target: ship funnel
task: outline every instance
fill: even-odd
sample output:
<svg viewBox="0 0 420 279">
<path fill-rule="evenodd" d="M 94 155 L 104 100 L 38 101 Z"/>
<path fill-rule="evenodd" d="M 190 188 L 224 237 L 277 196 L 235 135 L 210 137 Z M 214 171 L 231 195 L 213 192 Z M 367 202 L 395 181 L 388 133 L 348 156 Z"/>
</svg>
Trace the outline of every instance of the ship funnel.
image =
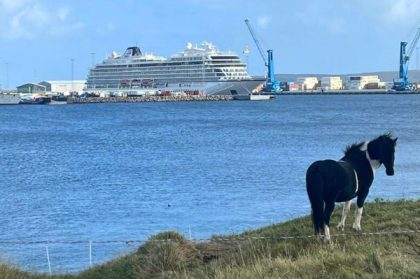
<svg viewBox="0 0 420 279">
<path fill-rule="evenodd" d="M 128 47 L 125 52 L 123 56 L 126 58 L 134 56 L 141 56 L 142 54 L 142 53 L 139 47 L 135 46 L 137 47 Z"/>
</svg>

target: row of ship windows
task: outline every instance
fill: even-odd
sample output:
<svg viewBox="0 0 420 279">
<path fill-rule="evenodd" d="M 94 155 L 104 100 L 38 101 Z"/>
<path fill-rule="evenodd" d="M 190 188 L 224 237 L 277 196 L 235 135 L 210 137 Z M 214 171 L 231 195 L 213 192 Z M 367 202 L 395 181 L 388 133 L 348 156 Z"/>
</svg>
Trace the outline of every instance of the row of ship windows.
<svg viewBox="0 0 420 279">
<path fill-rule="evenodd" d="M 211 59 L 210 59 L 206 57 L 201 57 L 193 58 L 189 57 L 183 58 L 173 58 L 170 60 L 165 62 L 170 63 L 195 63 L 199 62 L 200 63 L 203 61 L 208 61 L 210 62 L 215 60 L 220 61 L 232 61 L 236 62 L 237 61 L 241 61 L 239 57 L 227 57 L 223 56 L 225 57 L 211 57 Z"/>
<path fill-rule="evenodd" d="M 111 86 L 119 87 L 121 83 L 121 80 L 91 80 L 87 82 L 87 85 L 94 88 L 104 88 L 113 87 Z M 222 78 L 210 79 L 205 80 L 206 82 L 208 81 L 227 80 L 244 80 L 247 78 L 242 78 L 224 77 L 220 77 Z M 187 79 L 190 81 L 201 82 L 204 80 L 200 79 L 195 78 L 197 79 Z M 181 79 L 172 79 L 172 82 L 177 82 Z M 171 79 L 166 80 L 171 82 Z M 162 86 L 164 85 L 160 85 L 158 86 Z"/>
<path fill-rule="evenodd" d="M 175 57 L 171 58 L 171 60 L 176 61 L 183 61 L 187 60 L 192 61 L 203 60 L 204 57 L 200 56 L 198 57 L 181 57 L 177 58 Z"/>
<path fill-rule="evenodd" d="M 229 72 L 207 73 L 188 72 L 176 73 L 158 73 L 160 74 L 144 72 L 146 73 L 106 73 L 98 75 L 92 74 L 89 75 L 89 77 L 94 77 L 99 78 L 103 76 L 119 76 L 123 77 L 128 76 L 152 76 L 152 77 L 156 76 L 160 77 L 173 76 L 182 76 L 186 75 L 191 76 L 223 76 L 227 75 L 232 76 L 248 76 L 248 73 L 244 72 Z"/>
<path fill-rule="evenodd" d="M 218 73 L 218 74 L 204 76 L 196 75 L 192 75 L 184 74 L 186 75 L 166 76 L 160 76 L 160 77 L 155 75 L 153 76 L 149 76 L 145 75 L 141 77 L 144 79 L 148 79 L 146 78 L 152 79 L 156 78 L 167 79 L 175 79 L 194 78 L 201 79 L 226 77 L 234 79 L 249 78 L 249 76 L 244 74 L 238 74 L 240 75 Z M 135 79 L 139 77 L 137 76 L 130 77 L 126 76 L 120 76 L 112 75 L 114 76 L 104 77 L 106 76 L 96 77 L 91 76 L 90 75 L 89 80 L 106 80 L 118 78 L 119 79 Z"/>
<path fill-rule="evenodd" d="M 246 72 L 244 68 L 236 67 L 228 67 L 224 68 L 220 68 L 192 69 L 184 69 L 180 70 L 179 68 L 178 70 L 167 68 L 169 69 L 162 70 L 154 69 L 145 71 L 133 70 L 135 69 L 129 70 L 131 69 L 123 70 L 119 70 L 118 73 L 137 73 L 141 74 L 148 73 L 157 73 L 157 74 L 161 73 L 165 73 L 169 74 L 174 73 L 195 72 L 205 73 L 220 72 L 233 72 L 244 73 Z M 102 70 L 96 70 L 90 72 L 93 74 L 110 73 L 114 73 L 116 69 L 100 69 Z"/>
<path fill-rule="evenodd" d="M 228 76 L 221 74 L 216 74 L 218 75 L 202 77 L 202 76 L 187 75 L 170 77 L 155 77 L 157 76 L 151 77 L 144 76 L 141 78 L 146 79 L 154 79 L 175 80 L 190 79 L 194 79 L 202 81 L 202 80 L 207 79 L 218 79 L 222 78 L 222 79 L 226 78 L 231 79 L 246 79 L 250 77 L 246 75 L 235 76 L 233 75 L 228 75 Z M 119 77 L 113 76 L 111 77 L 106 77 L 96 78 L 90 77 L 88 80 L 89 84 L 93 82 L 98 83 L 107 82 L 111 80 L 117 80 L 134 79 L 139 77 L 131 77 L 123 76 Z"/>
<path fill-rule="evenodd" d="M 131 68 L 152 67 L 164 67 L 175 66 L 180 67 L 191 66 L 195 66 L 195 67 L 199 66 L 201 67 L 205 65 L 208 66 L 227 66 L 232 63 L 232 66 L 238 66 L 238 63 L 241 67 L 246 65 L 239 60 L 237 61 L 223 61 L 217 60 L 219 61 L 206 61 L 205 63 L 201 62 L 196 62 L 174 63 L 152 63 L 130 64 L 118 65 L 113 64 L 109 64 L 97 65 L 96 69 L 97 68 L 106 68 L 110 67 L 115 68 Z"/>
<path fill-rule="evenodd" d="M 131 76 L 123 75 L 111 75 L 107 77 L 109 78 L 118 77 L 122 79 L 131 78 L 137 78 L 140 76 L 143 78 L 167 78 L 188 77 L 206 78 L 213 77 L 226 77 L 224 76 L 231 77 L 249 77 L 249 75 L 244 73 L 216 73 L 208 75 L 201 75 L 192 73 L 192 74 L 185 73 L 183 74 L 163 75 L 146 75 L 148 74 Z M 88 79 L 97 79 L 108 78 L 105 76 L 94 76 L 90 75 Z"/>
</svg>

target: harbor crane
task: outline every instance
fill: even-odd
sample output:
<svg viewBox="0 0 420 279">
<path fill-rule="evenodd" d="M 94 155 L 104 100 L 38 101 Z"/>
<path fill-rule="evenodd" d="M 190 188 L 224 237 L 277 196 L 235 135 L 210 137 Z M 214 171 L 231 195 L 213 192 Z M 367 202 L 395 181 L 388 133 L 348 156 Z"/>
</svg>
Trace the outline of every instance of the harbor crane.
<svg viewBox="0 0 420 279">
<path fill-rule="evenodd" d="M 245 22 L 252 37 L 264 62 L 266 67 L 267 67 L 267 75 L 266 80 L 263 87 L 263 92 L 266 93 L 275 93 L 281 91 L 280 84 L 280 82 L 275 79 L 274 67 L 273 50 L 268 48 L 267 53 L 267 58 L 262 47 L 248 19 L 245 19 Z"/>
<path fill-rule="evenodd" d="M 407 51 L 406 52 L 406 48 L 408 44 L 407 42 L 401 42 L 400 45 L 400 60 L 399 75 L 399 79 L 395 80 L 394 79 L 393 89 L 399 91 L 411 90 L 408 78 L 408 64 L 411 56 L 420 38 L 420 28 L 418 28 L 417 32 L 414 38 L 410 44 Z"/>
</svg>

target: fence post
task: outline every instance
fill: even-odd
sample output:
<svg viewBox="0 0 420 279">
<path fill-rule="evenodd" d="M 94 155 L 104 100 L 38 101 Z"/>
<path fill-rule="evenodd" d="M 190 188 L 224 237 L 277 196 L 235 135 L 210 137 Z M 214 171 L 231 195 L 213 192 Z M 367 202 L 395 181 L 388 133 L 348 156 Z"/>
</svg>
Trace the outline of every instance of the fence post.
<svg viewBox="0 0 420 279">
<path fill-rule="evenodd" d="M 46 246 L 46 253 L 48 265 L 49 271 L 49 275 L 52 275 L 51 265 L 50 260 L 48 246 Z"/>
<path fill-rule="evenodd" d="M 89 244 L 89 265 L 92 266 L 92 242 L 90 239 Z"/>
</svg>

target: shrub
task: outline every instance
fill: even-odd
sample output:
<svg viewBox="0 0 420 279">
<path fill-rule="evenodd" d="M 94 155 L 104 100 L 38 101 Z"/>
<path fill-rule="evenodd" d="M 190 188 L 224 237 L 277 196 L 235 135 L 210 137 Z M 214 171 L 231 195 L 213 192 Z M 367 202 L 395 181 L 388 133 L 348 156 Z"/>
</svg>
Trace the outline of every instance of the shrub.
<svg viewBox="0 0 420 279">
<path fill-rule="evenodd" d="M 201 261 L 201 257 L 200 252 L 196 249 L 195 245 L 180 234 L 176 232 L 163 232 L 152 237 L 143 245 L 139 248 L 136 254 L 135 267 L 134 266 L 136 278 L 161 278 L 170 277 L 175 272 L 179 272 L 185 269 L 197 266 Z"/>
</svg>

